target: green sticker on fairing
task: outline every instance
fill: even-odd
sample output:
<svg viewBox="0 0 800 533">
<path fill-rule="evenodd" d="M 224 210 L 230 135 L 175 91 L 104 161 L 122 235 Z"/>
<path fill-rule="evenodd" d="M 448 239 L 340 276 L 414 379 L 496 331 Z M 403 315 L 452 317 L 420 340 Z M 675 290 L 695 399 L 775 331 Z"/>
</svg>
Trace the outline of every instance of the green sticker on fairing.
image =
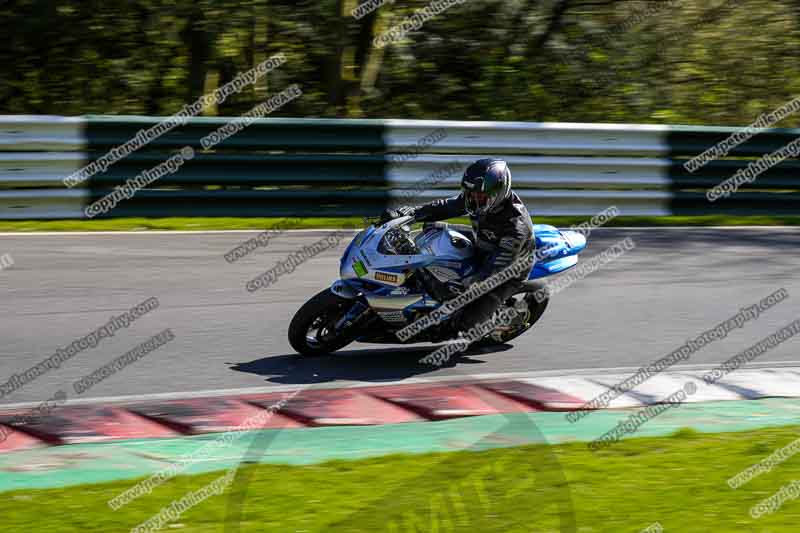
<svg viewBox="0 0 800 533">
<path fill-rule="evenodd" d="M 354 260 L 353 263 L 353 268 L 358 277 L 362 277 L 366 275 L 368 271 L 366 267 L 364 265 L 360 260 Z"/>
</svg>

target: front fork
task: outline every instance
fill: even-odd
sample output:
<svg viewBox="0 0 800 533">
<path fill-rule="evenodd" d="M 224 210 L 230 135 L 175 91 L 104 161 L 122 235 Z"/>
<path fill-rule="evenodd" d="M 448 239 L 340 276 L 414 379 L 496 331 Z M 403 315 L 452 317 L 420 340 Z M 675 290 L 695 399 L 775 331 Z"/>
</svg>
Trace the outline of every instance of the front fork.
<svg viewBox="0 0 800 533">
<path fill-rule="evenodd" d="M 340 280 L 338 280 L 332 284 L 330 291 L 341 298 L 352 302 L 351 306 L 343 316 L 338 319 L 332 328 L 332 334 L 337 335 L 341 335 L 347 330 L 363 327 L 365 322 L 372 316 L 372 311 L 370 307 L 364 300 L 362 294 L 349 285 Z"/>
<path fill-rule="evenodd" d="M 334 332 L 339 333 L 358 324 L 369 314 L 370 310 L 369 306 L 359 300 L 355 300 L 354 303 L 348 311 L 338 320 L 334 326 Z"/>
</svg>

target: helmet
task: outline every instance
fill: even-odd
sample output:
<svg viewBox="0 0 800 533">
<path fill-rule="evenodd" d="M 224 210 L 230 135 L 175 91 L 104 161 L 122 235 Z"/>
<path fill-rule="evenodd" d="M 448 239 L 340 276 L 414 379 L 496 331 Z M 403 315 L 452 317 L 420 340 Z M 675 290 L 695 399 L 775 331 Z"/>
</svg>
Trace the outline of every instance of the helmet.
<svg viewBox="0 0 800 533">
<path fill-rule="evenodd" d="M 494 159 L 481 159 L 470 165 L 466 170 L 462 178 L 461 185 L 467 212 L 472 216 L 481 216 L 498 209 L 511 194 L 511 173 L 505 161 Z"/>
</svg>

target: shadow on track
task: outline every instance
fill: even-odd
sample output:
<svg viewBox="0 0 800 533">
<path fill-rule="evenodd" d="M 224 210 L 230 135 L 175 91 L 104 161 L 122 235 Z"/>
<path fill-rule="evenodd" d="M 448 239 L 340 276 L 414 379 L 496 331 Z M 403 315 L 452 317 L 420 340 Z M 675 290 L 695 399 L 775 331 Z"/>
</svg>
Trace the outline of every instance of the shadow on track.
<svg viewBox="0 0 800 533">
<path fill-rule="evenodd" d="M 439 346 L 388 348 L 374 348 L 359 350 L 343 350 L 327 356 L 305 358 L 294 354 L 280 355 L 258 359 L 248 362 L 232 364 L 231 370 L 265 376 L 269 376 L 267 382 L 283 384 L 311 384 L 340 381 L 389 382 L 431 373 L 441 368 L 451 368 L 457 365 L 482 364 L 486 361 L 474 358 L 478 356 L 502 352 L 513 348 L 510 344 L 488 347 L 474 347 L 454 357 L 447 363 L 441 367 L 420 363 L 421 359 Z"/>
<path fill-rule="evenodd" d="M 306 515 L 301 526 L 303 531 L 387 531 L 397 533 L 401 531 L 483 531 L 498 524 L 497 509 L 515 508 L 526 511 L 504 522 L 516 531 L 530 530 L 534 519 L 541 530 L 577 533 L 577 524 L 571 487 L 559 459 L 533 418 L 522 413 L 492 416 L 493 423 L 480 431 L 445 435 L 446 445 L 441 451 L 488 452 L 466 468 L 460 463 L 470 455 L 455 453 L 430 453 L 425 468 L 404 471 L 372 493 L 354 491 L 332 519 L 320 521 L 313 515 Z M 293 355 L 282 355 L 235 365 L 235 370 L 260 374 L 281 374 L 270 380 L 287 383 L 313 383 L 291 393 L 284 393 L 282 402 L 302 401 L 302 394 L 314 393 L 316 382 L 337 379 L 391 380 L 432 371 L 435 367 L 418 362 L 435 347 L 397 347 L 388 349 L 350 350 L 319 358 L 303 358 Z M 270 525 L 280 526 L 280 511 L 270 513 L 269 497 L 256 490 L 269 474 L 254 465 L 265 461 L 276 438 L 293 443 L 294 429 L 276 429 L 256 432 L 238 465 L 232 470 L 234 477 L 228 493 L 223 529 L 225 533 L 243 533 L 269 521 Z M 462 383 L 478 378 L 462 363 L 477 364 L 484 362 L 474 356 L 506 351 L 510 344 L 487 348 L 475 348 L 452 360 L 450 375 Z M 351 483 L 375 484 L 370 469 L 360 473 L 348 466 L 346 474 Z M 498 454 L 492 455 L 491 450 L 500 447 L 518 446 L 524 444 L 545 444 Z M 420 487 L 426 487 L 432 497 L 415 499 Z M 486 401 L 493 406 L 500 398 L 486 397 Z M 298 442 L 296 451 L 301 454 L 304 446 Z M 502 406 L 494 408 L 502 414 Z"/>
</svg>

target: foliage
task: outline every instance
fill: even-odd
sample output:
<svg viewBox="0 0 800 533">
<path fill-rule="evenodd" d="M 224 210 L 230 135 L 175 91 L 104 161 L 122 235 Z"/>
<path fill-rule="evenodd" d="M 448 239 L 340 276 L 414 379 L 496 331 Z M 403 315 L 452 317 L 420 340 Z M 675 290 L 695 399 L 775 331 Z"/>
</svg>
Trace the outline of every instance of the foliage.
<svg viewBox="0 0 800 533">
<path fill-rule="evenodd" d="M 800 93 L 796 46 L 800 32 L 800 0 L 665 0 L 645 2 L 621 0 L 470 0 L 454 5 L 399 41 L 383 49 L 375 46 L 372 39 L 433 0 L 396 0 L 358 20 L 350 15 L 357 0 L 11 0 L 0 4 L 0 31 L 6 44 L 0 52 L 0 114 L 169 114 L 273 54 L 284 52 L 290 61 L 207 114 L 238 115 L 293 82 L 299 83 L 305 95 L 274 114 L 294 116 L 661 123 L 740 125 L 753 121 L 761 113 L 771 111 Z M 791 115 L 780 126 L 800 125 L 800 116 Z"/>
</svg>

